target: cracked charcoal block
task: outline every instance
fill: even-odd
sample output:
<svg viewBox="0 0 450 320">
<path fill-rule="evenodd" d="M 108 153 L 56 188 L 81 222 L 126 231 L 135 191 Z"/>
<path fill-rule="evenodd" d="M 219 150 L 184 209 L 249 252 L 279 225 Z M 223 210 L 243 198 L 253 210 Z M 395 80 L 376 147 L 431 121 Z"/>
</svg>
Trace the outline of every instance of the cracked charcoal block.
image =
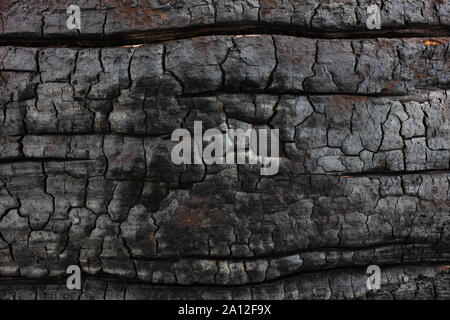
<svg viewBox="0 0 450 320">
<path fill-rule="evenodd" d="M 82 29 L 79 33 L 66 27 L 66 3 L 33 0 L 27 5 L 20 1 L 2 1 L 0 7 L 0 299 L 440 299 L 450 299 L 450 174 L 449 25 L 450 7 L 444 1 L 381 1 L 382 30 L 366 30 L 368 1 L 203 1 L 135 2 L 82 0 Z M 280 130 L 280 170 L 273 176 L 262 176 L 258 164 L 173 164 L 171 133 L 181 127 L 194 135 L 194 121 L 202 121 L 203 129 L 265 129 Z M 366 268 L 373 263 L 381 267 L 381 289 L 373 293 L 366 288 Z M 80 265 L 82 272 L 82 290 L 68 290 L 65 284 L 67 266 Z"/>
<path fill-rule="evenodd" d="M 246 23 L 254 28 L 259 26 L 284 27 L 316 32 L 321 31 L 338 32 L 367 31 L 366 21 L 368 17 L 367 7 L 374 2 L 368 0 L 356 1 L 322 1 L 318 0 L 270 1 L 243 0 L 229 1 L 208 0 L 204 1 L 169 1 L 165 2 L 145 1 L 141 2 L 112 0 L 105 1 L 93 0 L 77 1 L 81 9 L 82 28 L 80 34 L 84 36 L 109 36 L 120 33 L 149 32 L 150 38 L 155 37 L 162 39 L 180 34 L 179 31 L 167 32 L 166 29 L 187 28 L 195 28 L 200 32 L 207 32 L 211 29 L 227 26 L 235 32 L 244 32 L 241 24 Z M 49 2 L 40 0 L 32 0 L 26 2 L 8 0 L 2 2 L 0 9 L 1 14 L 0 37 L 25 36 L 41 36 L 50 37 L 61 36 L 76 37 L 79 33 L 66 27 L 68 1 Z M 449 27 L 450 6 L 446 1 L 429 0 L 409 1 L 383 0 L 376 3 L 380 6 L 380 13 L 382 30 L 405 29 L 415 33 L 416 26 Z"/>
<path fill-rule="evenodd" d="M 248 288 L 236 286 L 228 288 L 224 287 L 214 288 L 207 286 L 191 286 L 187 287 L 138 284 L 128 283 L 120 280 L 89 277 L 83 283 L 81 290 L 68 290 L 64 283 L 40 284 L 20 284 L 0 285 L 0 298 L 9 300 L 58 299 L 86 299 L 111 300 L 124 299 L 128 300 L 143 299 L 224 299 L 228 300 L 235 299 L 286 299 L 290 300 L 305 299 L 381 299 L 438 299 L 445 300 L 449 298 L 449 276 L 443 267 L 438 266 L 434 267 L 428 266 L 411 265 L 406 267 L 393 267 L 386 269 L 381 278 L 381 288 L 376 295 L 365 290 L 366 273 L 354 269 L 345 274 L 334 271 L 323 271 L 319 274 L 309 274 L 290 277 L 268 284 L 255 284 Z"/>
</svg>

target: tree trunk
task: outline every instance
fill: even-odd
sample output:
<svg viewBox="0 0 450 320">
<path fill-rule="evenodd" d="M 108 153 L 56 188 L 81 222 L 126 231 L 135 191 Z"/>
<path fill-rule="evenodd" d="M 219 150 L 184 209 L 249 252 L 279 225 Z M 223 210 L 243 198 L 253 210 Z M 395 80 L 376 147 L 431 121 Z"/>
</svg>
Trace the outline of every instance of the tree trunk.
<svg viewBox="0 0 450 320">
<path fill-rule="evenodd" d="M 68 1 L 3 1 L 0 8 L 0 299 L 181 299 L 393 299 L 450 299 L 450 101 L 449 2 L 434 0 L 410 1 L 378 1 L 381 14 L 381 29 L 367 29 L 369 1 L 252 1 L 152 1 L 86 0 L 81 3 L 81 30 L 71 30 L 66 26 Z M 170 140 L 174 130 L 184 128 L 193 134 L 194 121 L 202 121 L 203 129 L 252 128 L 280 129 L 280 163 L 277 175 L 261 176 L 260 166 L 245 164 L 173 164 L 170 151 L 179 142 Z M 72 264 L 82 267 L 82 290 L 68 290 L 66 268 Z M 381 267 L 381 289 L 372 291 L 366 286 L 368 265 Z"/>
</svg>

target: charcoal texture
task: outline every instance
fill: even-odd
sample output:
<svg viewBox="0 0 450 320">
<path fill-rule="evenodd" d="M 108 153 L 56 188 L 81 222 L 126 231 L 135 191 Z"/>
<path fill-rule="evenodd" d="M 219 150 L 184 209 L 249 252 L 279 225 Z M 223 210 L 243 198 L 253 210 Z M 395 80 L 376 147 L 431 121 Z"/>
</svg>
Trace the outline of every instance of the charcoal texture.
<svg viewBox="0 0 450 320">
<path fill-rule="evenodd" d="M 369 1 L 238 0 L 234 1 L 80 1 L 82 30 L 71 30 L 66 27 L 68 1 L 1 1 L 0 6 L 0 243 L 0 299 L 450 299 L 450 68 L 449 35 L 437 36 L 450 27 L 450 5 L 448 1 L 380 1 L 382 30 L 368 30 L 366 24 Z M 280 171 L 274 176 L 261 176 L 259 164 L 173 164 L 170 154 L 176 142 L 170 140 L 173 130 L 183 127 L 194 134 L 194 121 L 203 121 L 203 129 L 280 129 Z M 366 268 L 374 263 L 382 268 L 381 289 L 374 292 L 366 287 Z M 82 290 L 68 290 L 66 268 L 78 264 L 82 271 Z"/>
</svg>

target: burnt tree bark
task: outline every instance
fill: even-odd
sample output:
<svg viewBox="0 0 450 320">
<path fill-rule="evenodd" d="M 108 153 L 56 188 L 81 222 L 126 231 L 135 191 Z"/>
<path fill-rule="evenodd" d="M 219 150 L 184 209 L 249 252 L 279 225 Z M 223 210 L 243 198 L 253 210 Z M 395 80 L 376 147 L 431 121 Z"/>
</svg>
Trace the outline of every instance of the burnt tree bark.
<svg viewBox="0 0 450 320">
<path fill-rule="evenodd" d="M 154 1 L 80 0 L 82 30 L 69 30 L 66 26 L 68 1 L 1 1 L 0 6 L 0 299 L 177 299 L 322 299 L 397 298 L 448 299 L 450 295 L 450 102 L 449 98 L 450 60 L 449 45 L 450 3 L 441 0 L 403 1 L 254 1 Z M 193 131 L 193 122 L 200 119 L 207 128 L 279 128 L 282 153 L 279 174 L 261 177 L 257 165 L 174 165 L 170 160 L 171 134 L 178 127 Z M 84 273 L 82 290 L 67 290 L 65 280 L 67 266 L 79 265 Z M 366 266 L 377 263 L 382 269 L 382 289 L 368 292 Z M 381 30 L 366 30 L 367 6 L 377 2 L 381 9 Z"/>
</svg>

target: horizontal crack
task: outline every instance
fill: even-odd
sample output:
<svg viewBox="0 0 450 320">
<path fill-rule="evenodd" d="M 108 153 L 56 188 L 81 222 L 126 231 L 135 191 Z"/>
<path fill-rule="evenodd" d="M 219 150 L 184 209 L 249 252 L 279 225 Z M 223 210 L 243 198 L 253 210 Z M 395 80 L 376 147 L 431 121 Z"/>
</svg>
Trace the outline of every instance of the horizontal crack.
<svg viewBox="0 0 450 320">
<path fill-rule="evenodd" d="M 0 164 L 18 163 L 23 162 L 36 162 L 57 161 L 66 162 L 77 161 L 84 161 L 95 160 L 97 159 L 81 158 L 70 158 L 50 157 L 41 158 L 31 157 L 22 157 L 18 158 L 6 158 L 0 159 Z"/>
<path fill-rule="evenodd" d="M 153 283 L 134 278 L 128 278 L 120 276 L 114 276 L 101 272 L 95 275 L 86 274 L 82 271 L 82 281 L 95 280 L 99 280 L 125 283 L 129 285 L 143 285 L 150 287 L 181 288 L 181 287 L 204 288 L 227 289 L 243 287 L 248 287 L 273 283 L 294 278 L 301 275 L 322 273 L 329 273 L 338 271 L 347 272 L 365 272 L 367 265 L 360 266 L 342 267 L 336 267 L 327 269 L 313 270 L 302 270 L 297 272 L 285 274 L 275 278 L 257 282 L 252 282 L 240 284 L 231 284 L 227 285 L 221 284 L 208 284 L 196 283 L 192 284 L 170 283 Z M 56 276 L 44 278 L 29 278 L 21 277 L 6 277 L 0 278 L 0 285 L 5 284 L 9 285 L 18 284 L 26 284 L 43 285 L 58 284 L 65 285 L 66 277 L 58 277 Z M 447 267 L 450 263 L 450 261 L 424 261 L 420 262 L 403 262 L 399 263 L 377 264 L 381 269 L 409 266 L 432 266 L 436 267 L 443 266 Z"/>
<path fill-rule="evenodd" d="M 380 176 L 399 176 L 404 175 L 427 174 L 448 174 L 450 173 L 450 169 L 426 169 L 422 170 L 414 170 L 392 171 L 378 171 L 356 172 L 348 172 L 340 173 L 337 175 L 344 178 L 347 177 L 354 177 L 375 176 L 373 177 Z"/>
<path fill-rule="evenodd" d="M 370 245 L 365 245 L 364 247 L 350 246 L 330 247 L 310 248 L 299 250 L 295 250 L 276 253 L 270 253 L 262 255 L 246 257 L 244 256 L 218 256 L 196 255 L 181 255 L 156 258 L 135 256 L 131 257 L 135 260 L 139 261 L 159 261 L 164 262 L 169 261 L 175 262 L 181 260 L 206 260 L 229 261 L 245 261 L 247 262 L 257 260 L 268 260 L 309 253 L 336 252 L 361 251 L 380 249 L 382 248 L 398 246 L 424 245 L 428 245 L 438 250 L 445 247 L 436 243 L 430 243 L 422 242 L 424 243 L 412 242 L 393 242 L 391 243 L 382 243 Z"/>
<path fill-rule="evenodd" d="M 18 35 L 10 36 L 6 35 L 0 36 L 0 45 L 38 47 L 45 47 L 49 46 L 60 47 L 111 47 L 118 46 L 135 45 L 147 43 L 153 43 L 192 38 L 201 36 L 220 35 L 248 35 L 252 34 L 271 35 L 281 35 L 320 39 L 365 39 L 388 38 L 435 37 L 445 37 L 450 36 L 450 28 L 443 26 L 415 25 L 402 28 L 391 28 L 376 30 L 331 31 L 315 30 L 307 30 L 287 24 L 274 25 L 270 24 L 237 24 L 224 24 L 212 26 L 202 26 L 178 28 L 159 30 L 140 32 L 113 33 L 105 36 L 101 34 L 97 36 L 86 36 L 82 35 L 76 36 L 24 36 Z"/>
<path fill-rule="evenodd" d="M 291 90 L 276 89 L 272 89 L 268 88 L 259 90 L 258 89 L 250 90 L 231 90 L 209 91 L 182 94 L 177 96 L 177 98 L 189 98 L 206 97 L 219 96 L 229 94 L 244 94 L 275 95 L 286 95 L 309 96 L 345 96 L 368 97 L 375 97 L 373 98 L 382 97 L 399 97 L 410 98 L 410 95 L 401 94 L 385 93 L 369 93 L 347 92 L 343 92 L 327 91 L 321 92 L 313 91 Z"/>
</svg>

